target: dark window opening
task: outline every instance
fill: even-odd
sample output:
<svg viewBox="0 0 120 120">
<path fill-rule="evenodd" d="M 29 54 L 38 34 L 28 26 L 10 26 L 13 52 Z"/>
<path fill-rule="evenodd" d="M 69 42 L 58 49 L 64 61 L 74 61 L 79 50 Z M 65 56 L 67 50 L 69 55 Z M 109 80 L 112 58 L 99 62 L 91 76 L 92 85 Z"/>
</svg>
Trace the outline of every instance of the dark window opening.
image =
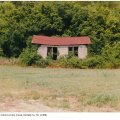
<svg viewBox="0 0 120 120">
<path fill-rule="evenodd" d="M 74 47 L 69 47 L 69 52 L 72 52 L 74 50 L 72 48 Z"/>
<path fill-rule="evenodd" d="M 74 56 L 78 56 L 78 47 L 69 47 L 69 53 L 73 53 Z"/>
<path fill-rule="evenodd" d="M 47 52 L 47 56 L 52 56 L 52 47 L 48 47 Z"/>
<path fill-rule="evenodd" d="M 78 56 L 78 47 L 74 47 L 74 55 L 77 56 Z"/>
<path fill-rule="evenodd" d="M 47 52 L 48 57 L 49 56 L 54 60 L 58 59 L 57 58 L 58 53 L 57 48 L 58 47 L 48 47 Z"/>
<path fill-rule="evenodd" d="M 57 58 L 57 47 L 53 47 L 53 60 L 56 60 Z"/>
</svg>

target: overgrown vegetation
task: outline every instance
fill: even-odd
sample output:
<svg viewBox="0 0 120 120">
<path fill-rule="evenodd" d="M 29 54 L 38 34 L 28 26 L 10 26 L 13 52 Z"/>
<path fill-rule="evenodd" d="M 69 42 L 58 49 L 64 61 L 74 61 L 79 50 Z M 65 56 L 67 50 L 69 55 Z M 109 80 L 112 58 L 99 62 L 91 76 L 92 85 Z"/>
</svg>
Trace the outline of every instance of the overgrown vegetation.
<svg viewBox="0 0 120 120">
<path fill-rule="evenodd" d="M 26 65 L 30 65 L 28 66 L 35 64 L 39 61 L 40 61 L 40 56 L 38 56 L 36 52 L 38 50 L 34 49 L 28 48 L 26 50 L 25 48 L 20 56 L 21 63 L 25 64 Z"/>
<path fill-rule="evenodd" d="M 120 68 L 120 50 L 115 50 L 117 46 L 118 45 L 114 45 L 111 47 L 105 46 L 105 48 L 103 49 L 107 49 L 102 51 L 105 51 L 100 55 L 102 56 L 97 55 L 91 56 L 89 56 L 85 59 L 80 60 L 80 59 L 72 54 L 70 54 L 66 56 L 61 57 L 57 60 L 52 60 L 51 57 L 48 56 L 46 59 L 44 59 L 38 55 L 37 54 L 36 50 L 31 51 L 31 49 L 27 49 L 21 54 L 20 59 L 23 64 L 28 65 L 35 65 L 41 67 L 56 67 L 60 68 L 58 67 L 65 68 L 79 68 L 83 69 L 90 68 Z"/>
<path fill-rule="evenodd" d="M 34 64 L 42 67 L 51 66 L 67 67 L 78 68 L 120 68 L 120 12 L 119 14 L 120 8 L 120 2 L 33 2 L 15 1 L 13 2 L 0 2 L 0 56 L 12 58 L 20 58 L 21 64 L 32 65 Z M 37 46 L 31 45 L 31 38 L 34 35 L 60 36 L 90 36 L 92 43 L 89 47 L 89 55 L 87 59 L 83 60 L 78 60 L 75 56 L 71 57 L 67 56 L 66 58 L 62 58 L 57 61 L 53 62 L 49 59 L 44 59 L 38 56 L 36 53 Z"/>
</svg>

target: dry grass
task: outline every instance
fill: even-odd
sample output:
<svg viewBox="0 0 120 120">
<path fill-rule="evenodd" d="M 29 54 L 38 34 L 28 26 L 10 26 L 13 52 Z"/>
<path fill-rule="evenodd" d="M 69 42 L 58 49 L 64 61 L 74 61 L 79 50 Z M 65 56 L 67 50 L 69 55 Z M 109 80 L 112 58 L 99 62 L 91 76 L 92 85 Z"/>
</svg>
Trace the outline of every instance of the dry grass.
<svg viewBox="0 0 120 120">
<path fill-rule="evenodd" d="M 20 65 L 19 59 L 17 58 L 9 58 L 9 59 L 4 57 L 0 57 L 0 65 Z"/>
<path fill-rule="evenodd" d="M 84 70 L 76 69 L 61 69 L 41 68 L 23 67 L 11 66 L 7 66 L 3 65 L 5 66 L 0 66 L 0 102 L 2 102 L 9 99 L 9 100 L 13 101 L 18 100 L 23 100 L 27 101 L 32 100 L 41 102 L 46 105 L 52 108 L 61 108 L 66 110 L 75 111 L 119 111 L 120 109 L 120 86 L 119 88 L 120 82 L 120 69 L 112 70 L 102 70 L 104 69 L 98 70 L 94 70 L 88 69 Z"/>
</svg>

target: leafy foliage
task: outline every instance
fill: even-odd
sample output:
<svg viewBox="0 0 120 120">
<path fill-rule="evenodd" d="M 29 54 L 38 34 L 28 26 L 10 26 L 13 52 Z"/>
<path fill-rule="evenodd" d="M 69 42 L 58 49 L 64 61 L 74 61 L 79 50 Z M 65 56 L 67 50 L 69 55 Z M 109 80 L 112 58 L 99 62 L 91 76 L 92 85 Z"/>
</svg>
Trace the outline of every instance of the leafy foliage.
<svg viewBox="0 0 120 120">
<path fill-rule="evenodd" d="M 120 2 L 25 2 L 24 1 L 16 2 L 0 2 L 0 55 L 7 57 L 20 57 L 24 54 L 28 55 L 27 57 L 31 59 L 31 61 L 35 61 L 31 58 L 34 57 L 38 59 L 29 46 L 31 46 L 31 36 L 36 35 L 59 36 L 90 36 L 92 43 L 89 47 L 89 55 L 92 56 L 81 63 L 87 64 L 88 67 L 100 67 L 101 61 L 102 59 L 102 65 L 107 66 L 105 63 L 108 63 L 114 67 L 119 65 L 119 56 L 120 56 L 119 52 L 120 44 L 119 45 L 120 37 Z M 77 58 L 72 58 L 68 61 L 75 67 L 78 62 Z M 28 56 L 29 52 L 32 54 Z M 33 64 L 31 62 L 26 64 Z"/>
<path fill-rule="evenodd" d="M 20 56 L 21 63 L 25 64 L 26 65 L 31 65 L 36 64 L 36 62 L 40 60 L 40 56 L 37 55 L 36 50 L 34 52 L 34 49 L 28 48 L 24 50 L 23 50 L 22 54 Z"/>
</svg>

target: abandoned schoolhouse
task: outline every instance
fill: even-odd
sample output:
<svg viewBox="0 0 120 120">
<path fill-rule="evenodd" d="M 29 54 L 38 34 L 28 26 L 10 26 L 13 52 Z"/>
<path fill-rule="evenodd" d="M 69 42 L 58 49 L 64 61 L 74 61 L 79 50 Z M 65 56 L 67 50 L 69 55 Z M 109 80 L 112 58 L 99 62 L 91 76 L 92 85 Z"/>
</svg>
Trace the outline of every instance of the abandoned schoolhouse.
<svg viewBox="0 0 120 120">
<path fill-rule="evenodd" d="M 32 43 L 35 44 L 39 45 L 38 51 L 37 51 L 39 55 L 40 55 L 44 58 L 46 58 L 50 53 L 52 57 L 55 60 L 59 58 L 60 56 L 64 56 L 68 55 L 69 52 L 73 52 L 75 56 L 76 56 L 81 59 L 87 58 L 86 57 L 88 53 L 88 49 L 87 51 L 88 46 L 91 42 L 89 37 L 88 36 L 74 37 L 52 37 L 44 36 L 34 35 L 32 38 Z"/>
</svg>

